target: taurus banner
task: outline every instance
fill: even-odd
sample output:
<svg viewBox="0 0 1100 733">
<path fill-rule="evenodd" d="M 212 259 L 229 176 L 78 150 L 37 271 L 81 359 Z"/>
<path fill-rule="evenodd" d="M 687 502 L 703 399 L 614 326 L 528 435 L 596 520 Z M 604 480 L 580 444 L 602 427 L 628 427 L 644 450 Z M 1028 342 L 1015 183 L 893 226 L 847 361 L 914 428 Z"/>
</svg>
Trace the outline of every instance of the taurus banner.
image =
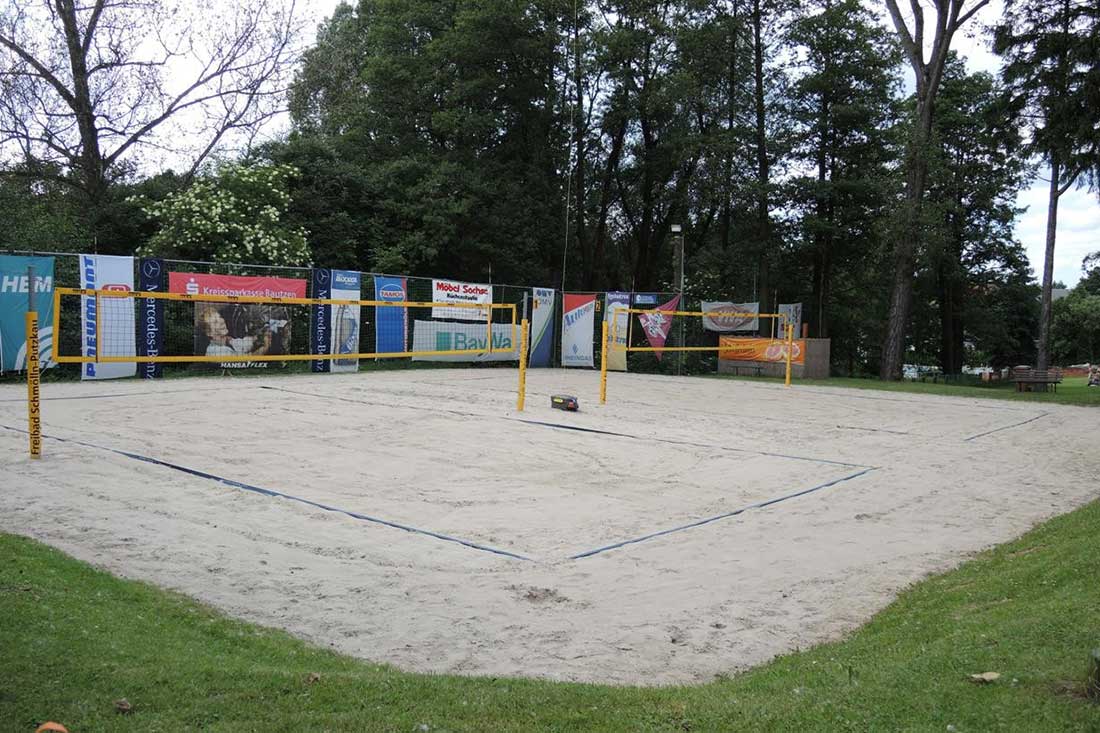
<svg viewBox="0 0 1100 733">
<path fill-rule="evenodd" d="M 407 308 L 396 306 L 375 307 L 375 349 L 377 353 L 400 353 L 406 351 L 408 341 Z M 375 300 L 390 302 L 398 302 L 407 301 L 407 283 L 405 278 L 380 276 L 374 276 Z"/>
<path fill-rule="evenodd" d="M 589 367 L 594 366 L 594 322 L 596 298 L 595 294 L 577 294 L 563 293 L 562 366 Z"/>
<path fill-rule="evenodd" d="M 628 343 L 629 315 L 627 310 L 630 306 L 631 294 L 626 292 L 607 292 L 605 296 L 605 309 L 604 318 L 608 325 L 608 339 L 614 341 L 607 353 L 607 369 L 615 371 L 627 371 L 627 352 L 624 350 Z"/>
<path fill-rule="evenodd" d="M 782 362 L 786 361 L 787 341 L 780 339 L 750 338 L 726 336 L 720 336 L 719 341 L 719 358 L 723 360 L 729 360 L 763 362 Z M 792 364 L 803 364 L 805 359 L 805 342 L 801 340 L 794 340 L 791 355 Z"/>
<path fill-rule="evenodd" d="M 12 370 L 21 371 L 27 367 L 26 330 L 25 315 L 27 311 L 30 288 L 34 288 L 36 310 L 39 315 L 39 344 L 40 368 L 45 369 L 51 366 L 48 360 L 52 352 L 53 292 L 54 258 L 45 257 L 0 256 L 0 372 Z M 28 267 L 34 267 L 34 281 L 33 286 L 28 277 Z"/>
<path fill-rule="evenodd" d="M 534 288 L 532 292 L 533 296 L 533 306 L 531 314 L 531 323 L 529 367 L 547 367 L 551 366 L 553 347 L 553 316 L 555 305 L 555 290 L 546 288 Z"/>
<path fill-rule="evenodd" d="M 759 302 L 741 303 L 735 303 L 724 301 L 702 301 L 702 309 L 704 313 L 719 311 L 721 314 L 703 316 L 703 325 L 705 330 L 720 332 L 758 331 L 759 325 Z"/>
<path fill-rule="evenodd" d="M 82 341 L 82 355 L 86 357 L 96 356 L 97 351 L 100 356 L 136 356 L 135 310 L 133 298 L 99 298 L 98 305 L 95 297 L 81 296 L 82 332 L 85 336 Z M 134 271 L 133 256 L 80 255 L 81 288 L 112 291 L 134 291 Z M 137 365 L 133 362 L 89 363 L 82 363 L 81 379 L 92 380 L 133 377 L 137 372 Z"/>
<path fill-rule="evenodd" d="M 665 313 L 677 310 L 681 298 L 677 294 L 673 299 L 657 307 L 653 312 L 638 314 L 639 321 L 652 347 L 658 350 L 654 352 L 657 359 L 661 360 L 663 354 L 662 350 L 665 345 L 673 318 Z"/>
</svg>

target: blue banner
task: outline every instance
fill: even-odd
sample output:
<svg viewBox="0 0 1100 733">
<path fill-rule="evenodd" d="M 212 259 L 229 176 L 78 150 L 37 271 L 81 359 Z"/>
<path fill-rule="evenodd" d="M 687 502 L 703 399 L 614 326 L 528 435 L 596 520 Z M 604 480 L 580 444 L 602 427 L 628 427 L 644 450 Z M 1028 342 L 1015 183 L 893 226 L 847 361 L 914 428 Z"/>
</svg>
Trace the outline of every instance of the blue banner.
<svg viewBox="0 0 1100 733">
<path fill-rule="evenodd" d="M 555 298 L 555 290 L 547 288 L 533 288 L 533 305 L 530 322 L 530 346 L 529 367 L 550 367 L 553 353 L 553 342 Z"/>
<path fill-rule="evenodd" d="M 310 316 L 310 349 L 312 354 L 330 354 L 330 346 L 331 310 L 328 306 L 312 305 Z M 312 297 L 316 299 L 330 299 L 332 286 L 331 281 L 331 271 L 327 269 L 313 269 L 312 274 Z M 321 373 L 330 371 L 330 363 L 328 359 L 311 361 L 311 371 L 315 373 Z"/>
<path fill-rule="evenodd" d="M 407 307 L 375 307 L 376 353 L 400 353 L 407 351 Z M 399 302 L 408 300 L 406 278 L 375 276 L 375 299 L 380 301 Z"/>
<path fill-rule="evenodd" d="M 658 303 L 658 293 L 634 293 L 633 298 L 633 302 L 636 307 L 642 307 L 651 306 L 655 307 Z"/>
<path fill-rule="evenodd" d="M 48 361 L 52 353 L 53 333 L 53 293 L 54 259 L 49 257 L 0 256 L 0 372 L 13 370 L 20 371 L 26 368 L 26 333 L 25 314 L 28 308 L 28 296 L 31 286 L 28 276 L 28 266 L 34 266 L 34 280 L 35 306 L 39 316 L 39 332 L 41 368 L 45 369 L 53 365 Z"/>
<path fill-rule="evenodd" d="M 141 300 L 139 306 L 139 334 L 137 346 L 139 356 L 155 357 L 160 355 L 164 346 L 164 301 L 160 299 L 148 298 Z M 166 290 L 166 280 L 163 260 L 158 258 L 142 258 L 139 263 L 139 278 L 138 289 L 142 292 L 162 292 Z M 162 374 L 162 363 L 144 363 L 139 365 L 139 376 L 148 379 L 160 378 Z"/>
</svg>

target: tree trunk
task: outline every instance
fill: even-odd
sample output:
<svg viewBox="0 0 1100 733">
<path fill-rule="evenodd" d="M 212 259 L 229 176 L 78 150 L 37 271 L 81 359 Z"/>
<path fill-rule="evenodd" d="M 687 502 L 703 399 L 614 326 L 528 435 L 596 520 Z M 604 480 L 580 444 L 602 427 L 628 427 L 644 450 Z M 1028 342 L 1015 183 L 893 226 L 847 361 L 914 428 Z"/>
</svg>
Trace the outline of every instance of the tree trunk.
<svg viewBox="0 0 1100 733">
<path fill-rule="evenodd" d="M 1039 328 L 1037 368 L 1042 369 L 1048 368 L 1050 363 L 1050 332 L 1052 320 L 1052 289 L 1058 206 L 1060 195 L 1061 161 L 1057 155 L 1052 155 L 1050 160 L 1051 176 L 1048 200 L 1048 216 L 1047 220 L 1044 265 L 1041 295 L 1041 308 Z"/>
<path fill-rule="evenodd" d="M 763 48 L 761 0 L 753 0 L 752 18 L 754 45 L 753 53 L 754 75 L 755 135 L 757 166 L 756 238 L 758 263 L 758 297 L 762 312 L 767 312 L 770 302 L 770 272 L 771 228 L 768 189 L 770 177 L 770 166 L 767 149 L 766 118 L 764 87 L 764 52 Z M 771 323 L 764 327 L 770 335 Z"/>
</svg>

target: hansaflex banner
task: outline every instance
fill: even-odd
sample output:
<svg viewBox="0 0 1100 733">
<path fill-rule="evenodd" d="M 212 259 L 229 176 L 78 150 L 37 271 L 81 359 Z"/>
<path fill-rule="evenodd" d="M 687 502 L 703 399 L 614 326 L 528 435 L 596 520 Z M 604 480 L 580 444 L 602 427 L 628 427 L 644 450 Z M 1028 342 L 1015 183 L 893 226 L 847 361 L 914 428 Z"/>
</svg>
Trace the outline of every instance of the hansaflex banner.
<svg viewBox="0 0 1100 733">
<path fill-rule="evenodd" d="M 563 298 L 562 356 L 562 366 L 589 367 L 595 366 L 593 353 L 594 337 L 595 294 L 576 294 L 564 293 Z"/>
<path fill-rule="evenodd" d="M 28 306 L 29 292 L 32 285 L 28 278 L 28 266 L 34 266 L 34 279 L 35 306 L 39 316 L 39 340 L 40 368 L 44 369 L 53 365 L 48 362 L 52 347 L 54 257 L 44 257 L 0 256 L 0 372 L 13 370 L 20 371 L 26 369 L 26 327 L 25 316 Z"/>
<path fill-rule="evenodd" d="M 492 344 L 490 353 L 489 336 L 485 324 L 461 323 L 415 320 L 413 332 L 413 351 L 465 351 L 469 354 L 456 354 L 412 357 L 414 361 L 478 362 L 491 361 L 517 360 L 518 325 L 514 329 L 512 324 L 492 324 Z"/>
<path fill-rule="evenodd" d="M 487 305 L 493 303 L 493 289 L 491 285 L 475 284 L 446 280 L 433 280 L 433 291 L 432 302 L 439 303 L 470 303 Z M 489 308 L 450 308 L 437 306 L 432 309 L 432 318 L 441 319 L 479 321 L 486 322 L 489 317 Z"/>
<path fill-rule="evenodd" d="M 135 304 L 133 298 L 98 298 L 82 296 L 81 303 L 83 335 L 82 356 L 136 356 Z M 83 289 L 134 291 L 134 271 L 133 256 L 80 255 L 80 281 Z M 135 362 L 89 363 L 82 363 L 81 379 L 91 380 L 132 377 L 138 370 Z"/>
<path fill-rule="evenodd" d="M 375 323 L 376 353 L 401 353 L 407 351 L 408 333 L 407 308 L 399 306 L 375 306 Z M 405 278 L 396 277 L 374 276 L 375 301 L 398 302 L 407 301 L 407 284 Z"/>
</svg>

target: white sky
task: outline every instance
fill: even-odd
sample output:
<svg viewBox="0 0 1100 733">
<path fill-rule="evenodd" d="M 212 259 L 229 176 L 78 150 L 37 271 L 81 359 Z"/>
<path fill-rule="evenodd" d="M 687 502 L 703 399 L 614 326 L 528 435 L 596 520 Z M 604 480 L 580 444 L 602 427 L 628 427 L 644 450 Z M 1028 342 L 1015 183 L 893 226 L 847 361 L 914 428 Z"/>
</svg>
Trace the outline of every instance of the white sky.
<svg viewBox="0 0 1100 733">
<path fill-rule="evenodd" d="M 1072 287 L 1081 277 L 1081 261 L 1089 253 L 1100 250 L 1100 201 L 1096 193 L 1083 189 L 1068 191 L 1060 201 L 1054 278 Z M 1028 189 L 1021 191 L 1016 204 L 1027 209 L 1017 220 L 1016 235 L 1024 245 L 1037 278 L 1041 278 L 1045 247 L 1047 184 L 1040 176 Z M 1001 1 L 995 0 L 971 20 L 968 28 L 953 40 L 953 48 L 966 59 L 969 70 L 996 73 L 1000 60 L 989 50 L 989 42 L 982 32 L 982 27 L 997 21 L 1001 11 Z M 341 0 L 305 0 L 304 7 L 316 19 L 309 22 L 313 28 L 325 18 L 330 16 Z M 892 30 L 892 24 L 881 0 L 869 0 L 870 4 L 881 8 L 882 23 Z M 912 73 L 907 65 L 904 73 L 910 84 Z"/>
</svg>

